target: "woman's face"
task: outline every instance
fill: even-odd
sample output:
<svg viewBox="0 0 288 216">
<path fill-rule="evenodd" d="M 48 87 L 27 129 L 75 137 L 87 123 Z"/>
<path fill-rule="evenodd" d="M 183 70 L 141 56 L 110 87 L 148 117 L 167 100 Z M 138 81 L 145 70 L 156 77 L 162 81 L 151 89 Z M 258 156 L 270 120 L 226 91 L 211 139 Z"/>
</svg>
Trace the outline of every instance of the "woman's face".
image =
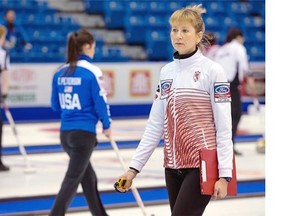
<svg viewBox="0 0 288 216">
<path fill-rule="evenodd" d="M 184 54 L 189 54 L 195 51 L 196 50 L 196 46 L 201 40 L 203 35 L 202 31 L 196 34 L 195 29 L 189 22 L 178 22 L 172 24 L 171 29 L 170 36 L 172 44 L 175 50 L 177 50 L 179 54 L 183 55 Z"/>
<path fill-rule="evenodd" d="M 15 12 L 13 10 L 9 10 L 6 15 L 6 21 L 11 24 L 14 23 L 16 16 Z"/>
</svg>

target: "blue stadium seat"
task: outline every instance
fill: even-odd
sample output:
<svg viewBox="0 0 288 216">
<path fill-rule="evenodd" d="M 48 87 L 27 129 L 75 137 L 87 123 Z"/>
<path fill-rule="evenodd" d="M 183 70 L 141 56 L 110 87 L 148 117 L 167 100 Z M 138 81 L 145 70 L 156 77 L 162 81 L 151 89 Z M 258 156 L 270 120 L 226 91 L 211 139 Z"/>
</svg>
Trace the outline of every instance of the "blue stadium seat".
<svg viewBox="0 0 288 216">
<path fill-rule="evenodd" d="M 243 19 L 243 24 L 244 26 L 242 27 L 251 28 L 263 28 L 265 25 L 264 19 L 262 17 L 258 16 L 252 16 L 246 15 Z"/>
<path fill-rule="evenodd" d="M 86 12 L 92 14 L 103 14 L 104 12 L 104 4 L 106 0 L 84 0 L 84 7 Z"/>
<path fill-rule="evenodd" d="M 245 29 L 244 34 L 245 38 L 245 42 L 249 44 L 257 43 L 260 44 L 260 43 L 265 44 L 265 33 L 264 31 L 260 29 L 255 29 L 251 28 L 249 29 Z"/>
<path fill-rule="evenodd" d="M 207 10 L 207 13 L 215 16 L 216 15 L 226 14 L 227 12 L 225 5 L 223 1 L 217 1 L 209 2 L 211 1 L 207 2 L 209 1 L 205 2 L 204 2 L 203 6 L 205 6 Z"/>
<path fill-rule="evenodd" d="M 265 44 L 265 32 L 260 30 L 256 30 L 254 33 L 255 35 L 255 39 L 256 37 L 257 42 L 264 44 Z"/>
<path fill-rule="evenodd" d="M 226 29 L 227 30 L 232 27 L 239 26 L 239 22 L 238 21 L 235 17 L 231 16 L 225 16 L 221 21 L 221 23 L 225 24 L 224 25 L 223 29 Z"/>
<path fill-rule="evenodd" d="M 265 61 L 265 0 L 248 1 L 232 0 L 219 1 L 203 0 L 190 1 L 186 0 L 177 1 L 175 0 L 168 1 L 158 0 L 134 0 L 130 1 L 106 0 L 83 0 L 86 13 L 97 14 L 102 15 L 105 21 L 105 29 L 118 29 L 123 30 L 127 45 L 141 45 L 146 49 L 148 56 L 148 60 L 172 60 L 173 52 L 169 36 L 169 18 L 176 9 L 180 9 L 189 5 L 201 4 L 207 9 L 207 13 L 203 17 L 205 24 L 206 31 L 214 32 L 217 38 L 219 44 L 224 43 L 227 31 L 231 26 L 236 26 L 243 30 L 246 40 L 247 47 L 250 57 L 253 61 Z M 0 14 L 3 17 L 7 8 L 14 8 L 17 14 L 17 22 L 21 23 L 27 31 L 33 47 L 32 51 L 23 51 L 24 55 L 18 50 L 14 50 L 11 55 L 11 62 L 21 62 L 62 61 L 65 57 L 67 36 L 71 32 L 79 30 L 81 26 L 73 19 L 69 16 L 64 16 L 55 9 L 49 7 L 47 1 L 25 0 L 14 1 L 8 0 L 0 0 Z M 105 40 L 96 35 L 97 41 L 95 58 L 99 61 L 127 61 L 128 58 L 122 50 L 118 48 L 113 49 L 105 47 Z"/>
<path fill-rule="evenodd" d="M 126 14 L 125 21 L 125 37 L 128 44 L 143 44 L 144 46 L 145 40 L 145 36 L 144 32 L 146 31 L 146 27 L 147 27 L 145 20 L 145 16 L 137 16 L 135 15 L 131 16 L 127 16 Z"/>
<path fill-rule="evenodd" d="M 205 24 L 207 30 L 208 29 L 210 30 L 208 31 L 217 30 L 222 27 L 222 22 L 220 22 L 218 16 L 209 16 L 205 15 L 207 16 L 203 16 L 203 20 Z"/>
<path fill-rule="evenodd" d="M 108 29 L 123 29 L 124 27 L 124 18 L 126 13 L 125 8 L 125 3 L 121 1 L 110 1 L 104 3 L 104 16 L 105 24 Z"/>
<path fill-rule="evenodd" d="M 16 49 L 12 49 L 10 52 L 10 59 L 13 59 L 13 62 L 18 63 L 23 63 L 25 56 L 27 56 L 27 54 L 25 54 L 22 50 L 20 51 L 14 50 Z"/>
<path fill-rule="evenodd" d="M 94 56 L 93 61 L 97 62 L 101 62 L 102 60 L 101 61 L 102 58 L 103 46 L 98 46 L 96 45 L 95 55 Z"/>
<path fill-rule="evenodd" d="M 130 58 L 124 55 L 124 54 L 121 48 L 117 47 L 104 47 L 102 48 L 102 52 L 101 61 L 104 62 L 112 62 L 110 61 L 117 62 L 124 62 L 130 60 Z"/>
<path fill-rule="evenodd" d="M 9 8 L 14 8 L 16 2 L 15 1 L 3 0 L 1 1 L 0 2 L 0 9 L 4 9 L 5 10 Z"/>
<path fill-rule="evenodd" d="M 216 37 L 218 42 L 220 45 L 224 44 L 226 36 L 226 32 L 228 31 L 224 30 L 219 30 L 221 29 L 214 31 L 215 37 Z"/>
<path fill-rule="evenodd" d="M 264 63 L 265 59 L 265 46 L 264 46 L 261 44 L 254 44 L 256 45 L 248 46 L 248 54 L 250 58 L 249 60 L 252 61 L 263 61 Z"/>
<path fill-rule="evenodd" d="M 265 19 L 265 3 L 262 3 L 265 1 L 252 1 L 250 0 L 251 9 L 250 14 L 254 16 L 256 15 L 257 17 L 257 15 L 263 17 L 261 18 Z"/>
<path fill-rule="evenodd" d="M 146 34 L 146 51 L 149 56 L 149 59 L 155 61 L 153 60 L 162 61 L 168 60 L 166 59 L 174 53 L 171 54 L 170 51 L 172 50 L 168 48 L 172 45 L 171 44 L 169 36 L 166 31 L 152 31 L 148 30 Z"/>
<path fill-rule="evenodd" d="M 250 13 L 252 8 L 251 4 L 248 2 L 243 2 L 235 1 L 237 2 L 232 2 L 229 4 L 227 4 L 228 8 L 227 6 L 227 11 L 229 11 L 231 15 L 235 16 L 236 13 L 236 17 L 238 15 L 245 15 Z"/>
<path fill-rule="evenodd" d="M 184 6 L 183 2 L 179 1 L 169 1 L 169 3 L 166 3 L 167 11 L 167 15 L 168 15 L 170 16 L 175 10 L 183 8 Z"/>
<path fill-rule="evenodd" d="M 145 17 L 145 21 L 146 23 L 147 29 L 152 30 L 158 30 L 160 31 L 167 30 L 167 34 L 168 34 L 169 24 L 169 17 L 165 15 L 161 16 L 157 15 L 148 15 Z"/>
<path fill-rule="evenodd" d="M 169 6 L 167 9 L 167 4 L 167 2 L 161 1 L 157 0 L 159 1 L 149 1 L 147 7 L 150 15 L 161 16 L 166 16 L 167 12 L 167 10 L 168 8 L 169 10 Z"/>
<path fill-rule="evenodd" d="M 33 9 L 37 9 L 38 7 L 38 1 L 34 0 L 16 0 L 18 1 L 12 0 L 1 0 L 0 3 L 1 8 L 9 9 L 13 8 L 13 10 L 20 10 L 27 9 L 25 10 Z"/>
<path fill-rule="evenodd" d="M 147 3 L 146 1 L 131 1 L 127 2 L 126 6 L 126 10 L 127 14 L 125 15 L 132 16 L 143 16 L 147 15 L 148 10 Z"/>
</svg>

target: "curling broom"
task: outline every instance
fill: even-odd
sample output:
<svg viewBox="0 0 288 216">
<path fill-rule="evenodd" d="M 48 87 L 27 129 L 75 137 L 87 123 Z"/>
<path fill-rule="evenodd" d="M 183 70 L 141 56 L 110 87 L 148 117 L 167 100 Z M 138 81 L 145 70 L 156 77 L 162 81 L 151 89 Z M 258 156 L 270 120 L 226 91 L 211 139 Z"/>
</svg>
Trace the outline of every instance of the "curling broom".
<svg viewBox="0 0 288 216">
<path fill-rule="evenodd" d="M 138 191 L 136 187 L 132 185 L 131 188 L 131 190 L 139 207 L 140 207 L 144 216 L 148 216 L 148 213 L 147 213 L 142 200 Z M 110 137 L 110 142 L 120 162 L 125 173 L 126 170 L 127 172 L 127 168 L 123 160 L 123 159 L 120 154 L 119 149 L 116 142 L 111 138 Z"/>
<path fill-rule="evenodd" d="M 20 141 L 18 134 L 17 128 L 11 113 L 8 107 L 5 102 L 2 102 L 4 111 L 8 121 L 12 129 L 14 135 L 16 139 L 20 152 L 24 159 L 25 165 L 24 173 L 33 173 L 37 171 L 33 168 L 32 168 L 27 156 L 27 153 L 24 146 Z"/>
</svg>

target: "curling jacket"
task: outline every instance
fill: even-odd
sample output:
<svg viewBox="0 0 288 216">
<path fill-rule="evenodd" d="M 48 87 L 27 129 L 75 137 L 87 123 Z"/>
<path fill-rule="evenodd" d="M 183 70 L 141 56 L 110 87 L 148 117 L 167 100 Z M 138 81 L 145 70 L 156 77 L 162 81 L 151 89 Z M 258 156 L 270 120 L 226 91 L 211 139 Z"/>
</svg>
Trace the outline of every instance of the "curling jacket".
<svg viewBox="0 0 288 216">
<path fill-rule="evenodd" d="M 245 76 L 249 75 L 249 65 L 247 51 L 245 47 L 235 39 L 230 42 L 223 45 L 223 46 L 218 49 L 213 59 L 215 61 L 219 63 L 223 68 L 226 73 L 227 78 L 229 82 L 233 82 L 234 81 L 236 77 L 238 81 L 237 86 L 244 80 Z"/>
<path fill-rule="evenodd" d="M 130 167 L 135 168 L 140 172 L 163 137 L 164 141 L 164 167 L 173 169 L 188 168 L 198 168 L 200 164 L 199 161 L 199 149 L 204 148 L 213 149 L 217 149 L 219 165 L 219 177 L 232 177 L 232 167 L 233 149 L 231 127 L 231 98 L 229 86 L 226 76 L 221 66 L 206 57 L 199 50 L 193 55 L 183 59 L 182 58 L 176 59 L 174 54 L 174 60 L 166 65 L 161 69 L 159 82 L 158 86 L 143 136 L 130 163 Z"/>
<path fill-rule="evenodd" d="M 91 64 L 92 59 L 85 55 L 80 55 L 76 68 L 73 74 L 67 74 L 68 65 L 66 64 L 61 67 L 54 75 L 53 79 L 52 88 L 51 101 L 52 109 L 56 111 L 61 110 L 61 124 L 60 131 L 75 130 L 82 130 L 94 133 L 96 133 L 96 125 L 99 120 L 101 121 L 104 129 L 108 129 L 111 123 L 109 107 L 107 103 L 106 93 L 104 89 L 104 84 L 101 70 L 96 66 Z"/>
<path fill-rule="evenodd" d="M 10 57 L 8 52 L 7 51 L 0 47 L 0 79 L 1 81 L 3 77 L 2 72 L 10 69 Z M 1 83 L 0 81 L 0 96 L 2 96 L 2 94 L 7 94 L 8 92 L 8 83 Z"/>
<path fill-rule="evenodd" d="M 0 47 L 0 75 L 2 71 L 7 70 L 10 68 L 10 59 L 9 55 L 7 51 Z"/>
</svg>

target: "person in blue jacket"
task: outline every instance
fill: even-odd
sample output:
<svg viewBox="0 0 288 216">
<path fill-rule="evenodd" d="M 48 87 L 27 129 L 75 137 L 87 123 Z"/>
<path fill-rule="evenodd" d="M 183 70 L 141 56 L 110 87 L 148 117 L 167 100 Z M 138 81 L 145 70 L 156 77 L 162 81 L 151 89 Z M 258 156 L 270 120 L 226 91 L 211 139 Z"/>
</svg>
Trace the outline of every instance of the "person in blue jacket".
<svg viewBox="0 0 288 216">
<path fill-rule="evenodd" d="M 63 148 L 70 158 L 68 168 L 64 178 L 60 189 L 49 215 L 52 216 L 64 216 L 67 209 L 73 197 L 76 193 L 79 184 L 81 183 L 82 188 L 92 215 L 103 216 L 107 215 L 99 195 L 97 184 L 97 178 L 90 161 L 91 154 L 97 144 L 96 129 L 96 124 L 101 120 L 104 136 L 111 137 L 111 118 L 104 88 L 104 83 L 101 70 L 96 66 L 92 64 L 92 60 L 95 53 L 95 40 L 92 34 L 84 28 L 76 32 L 71 33 L 68 39 L 67 59 L 66 63 L 57 70 L 53 77 L 51 101 L 52 109 L 61 112 L 60 139 Z"/>
<path fill-rule="evenodd" d="M 5 50 L 9 51 L 12 49 L 14 49 L 21 52 L 24 50 L 28 50 L 32 49 L 32 45 L 29 41 L 29 36 L 25 30 L 22 25 L 19 24 L 16 20 L 16 12 L 12 9 L 8 9 L 5 13 L 3 25 L 7 28 L 7 32 L 3 47 Z"/>
</svg>

